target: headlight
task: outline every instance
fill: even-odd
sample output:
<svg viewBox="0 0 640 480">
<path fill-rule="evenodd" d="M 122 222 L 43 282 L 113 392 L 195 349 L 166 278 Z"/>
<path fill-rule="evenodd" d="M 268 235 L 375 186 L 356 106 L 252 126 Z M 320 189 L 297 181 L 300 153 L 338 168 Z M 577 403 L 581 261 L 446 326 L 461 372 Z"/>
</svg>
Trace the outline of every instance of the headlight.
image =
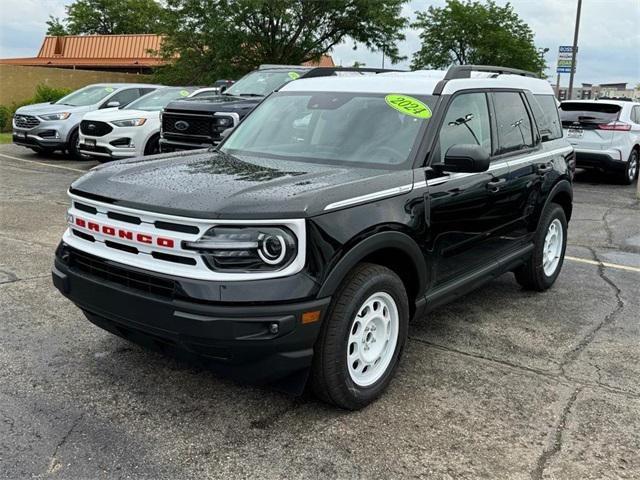
<svg viewBox="0 0 640 480">
<path fill-rule="evenodd" d="M 284 227 L 212 227 L 199 240 L 191 242 L 183 241 L 183 248 L 200 252 L 211 270 L 243 272 L 252 271 L 275 271 L 283 269 L 291 263 L 296 256 L 297 250 L 297 244 L 295 236 L 290 230 Z"/>
<path fill-rule="evenodd" d="M 69 112 L 59 112 L 61 113 L 57 113 L 42 115 L 40 115 L 39 118 L 46 121 L 65 120 L 72 114 Z"/>
<path fill-rule="evenodd" d="M 119 127 L 128 127 L 139 126 L 143 125 L 146 121 L 146 118 L 131 118 L 133 119 L 129 119 L 114 121 L 110 122 Z"/>
<path fill-rule="evenodd" d="M 227 128 L 233 126 L 233 119 L 232 117 L 222 116 L 216 116 L 213 121 L 214 125 Z"/>
</svg>

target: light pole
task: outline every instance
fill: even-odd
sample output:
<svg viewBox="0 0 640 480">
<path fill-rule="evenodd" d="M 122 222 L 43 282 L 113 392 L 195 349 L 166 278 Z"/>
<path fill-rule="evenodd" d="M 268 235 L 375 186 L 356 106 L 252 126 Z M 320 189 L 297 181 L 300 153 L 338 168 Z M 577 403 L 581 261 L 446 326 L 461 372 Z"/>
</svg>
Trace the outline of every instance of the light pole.
<svg viewBox="0 0 640 480">
<path fill-rule="evenodd" d="M 567 100 L 571 100 L 572 96 L 574 77 L 576 66 L 576 59 L 577 49 L 579 30 L 580 19 L 581 13 L 582 0 L 578 0 L 575 26 L 574 35 L 572 57 L 571 68 L 568 91 Z"/>
<path fill-rule="evenodd" d="M 549 48 L 544 47 L 543 49 L 542 47 L 537 49 L 537 51 L 540 57 L 542 63 L 540 71 L 540 77 L 542 78 L 544 74 L 544 70 L 545 66 L 544 59 L 545 54 L 549 51 Z"/>
</svg>

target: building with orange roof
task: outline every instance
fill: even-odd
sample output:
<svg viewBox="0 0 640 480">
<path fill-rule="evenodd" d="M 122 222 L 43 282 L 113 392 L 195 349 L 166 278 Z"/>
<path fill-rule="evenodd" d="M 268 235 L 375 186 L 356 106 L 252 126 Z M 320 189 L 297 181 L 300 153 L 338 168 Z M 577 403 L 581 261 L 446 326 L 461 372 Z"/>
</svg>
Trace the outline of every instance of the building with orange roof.
<svg viewBox="0 0 640 480">
<path fill-rule="evenodd" d="M 167 61 L 158 55 L 162 42 L 162 36 L 154 34 L 128 34 L 124 35 L 90 35 L 46 36 L 37 56 L 29 58 L 16 58 L 0 59 L 0 64 L 26 66 L 34 66 L 139 73 L 150 73 L 153 68 L 165 65 Z M 332 57 L 324 54 L 318 62 L 304 62 L 308 66 L 333 67 L 334 63 Z"/>
</svg>

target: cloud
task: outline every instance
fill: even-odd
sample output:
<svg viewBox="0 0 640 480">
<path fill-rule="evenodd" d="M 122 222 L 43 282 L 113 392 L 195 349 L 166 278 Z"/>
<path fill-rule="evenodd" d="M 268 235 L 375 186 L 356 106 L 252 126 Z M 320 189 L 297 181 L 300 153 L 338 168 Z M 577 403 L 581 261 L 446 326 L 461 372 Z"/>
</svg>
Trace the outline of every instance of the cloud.
<svg viewBox="0 0 640 480">
<path fill-rule="evenodd" d="M 594 83 L 613 81 L 625 81 L 636 85 L 640 80 L 640 0 L 584 0 L 579 40 L 578 68 L 575 81 Z M 46 30 L 46 20 L 51 16 L 64 16 L 64 6 L 73 0 L 2 0 L 2 15 L 0 19 L 0 57 L 36 56 Z M 550 48 L 546 58 L 548 66 L 547 75 L 554 78 L 558 46 L 572 44 L 577 0 L 511 0 L 514 10 L 534 30 L 536 46 Z M 345 66 L 351 65 L 356 61 L 365 63 L 369 66 L 381 66 L 382 52 L 371 52 L 360 45 L 356 51 L 352 49 L 353 43 L 348 42 L 337 46 L 333 52 L 334 59 Z M 411 55 L 419 49 L 420 43 L 417 30 L 408 29 L 405 33 L 407 38 L 400 46 L 400 53 L 409 59 L 393 67 L 405 69 L 409 67 Z M 414 12 L 426 10 L 429 5 L 444 6 L 445 0 L 424 1 L 412 0 L 403 7 L 403 15 L 415 18 Z M 507 4 L 507 0 L 496 0 L 499 5 Z M 564 75 L 563 84 L 568 83 L 568 75 Z"/>
<path fill-rule="evenodd" d="M 583 3 L 579 36 L 578 68 L 576 74 L 576 83 L 584 82 L 591 83 L 618 81 L 626 81 L 633 85 L 640 82 L 640 12 L 640 0 L 585 0 Z M 552 78 L 556 78 L 555 67 L 559 45 L 572 45 L 576 10 L 577 0 L 510 0 L 514 10 L 531 28 L 535 35 L 535 42 L 538 47 L 545 47 L 550 49 L 546 56 L 546 60 L 549 67 L 545 73 Z M 363 48 L 353 51 L 350 44 L 342 44 L 335 48 L 333 54 L 336 61 L 345 65 L 351 65 L 355 61 L 363 62 L 372 67 L 381 67 L 382 54 L 378 52 L 370 52 Z M 420 43 L 417 30 L 406 30 L 407 39 L 400 46 L 400 53 L 410 58 L 413 53 L 419 49 Z M 414 19 L 414 11 L 425 11 L 430 5 L 441 6 L 445 4 L 444 0 L 428 2 L 413 0 L 404 9 L 402 13 Z M 393 66 L 399 68 L 409 68 L 410 60 Z M 568 84 L 568 74 L 562 77 L 562 84 Z M 507 4 L 507 0 L 496 0 L 499 5 Z"/>
</svg>

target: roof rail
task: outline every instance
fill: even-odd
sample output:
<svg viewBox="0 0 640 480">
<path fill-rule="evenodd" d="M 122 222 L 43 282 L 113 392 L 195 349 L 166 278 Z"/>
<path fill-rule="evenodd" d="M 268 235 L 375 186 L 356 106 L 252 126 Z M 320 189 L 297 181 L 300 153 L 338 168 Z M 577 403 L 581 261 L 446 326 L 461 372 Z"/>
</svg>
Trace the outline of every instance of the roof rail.
<svg viewBox="0 0 640 480">
<path fill-rule="evenodd" d="M 503 74 L 519 75 L 534 78 L 541 78 L 536 73 L 519 69 L 504 67 L 484 65 L 454 65 L 448 69 L 442 81 L 439 82 L 436 86 L 433 93 L 435 95 L 439 95 L 443 92 L 444 87 L 449 80 L 471 78 L 471 72 L 481 72 L 494 73 L 498 75 Z"/>
<path fill-rule="evenodd" d="M 391 69 L 378 68 L 362 67 L 347 67 L 335 66 L 333 67 L 316 67 L 309 71 L 304 74 L 304 78 L 309 78 L 323 76 L 328 76 L 334 73 L 339 72 L 375 73 L 374 74 L 393 72 L 403 72 L 403 70 Z"/>
</svg>

